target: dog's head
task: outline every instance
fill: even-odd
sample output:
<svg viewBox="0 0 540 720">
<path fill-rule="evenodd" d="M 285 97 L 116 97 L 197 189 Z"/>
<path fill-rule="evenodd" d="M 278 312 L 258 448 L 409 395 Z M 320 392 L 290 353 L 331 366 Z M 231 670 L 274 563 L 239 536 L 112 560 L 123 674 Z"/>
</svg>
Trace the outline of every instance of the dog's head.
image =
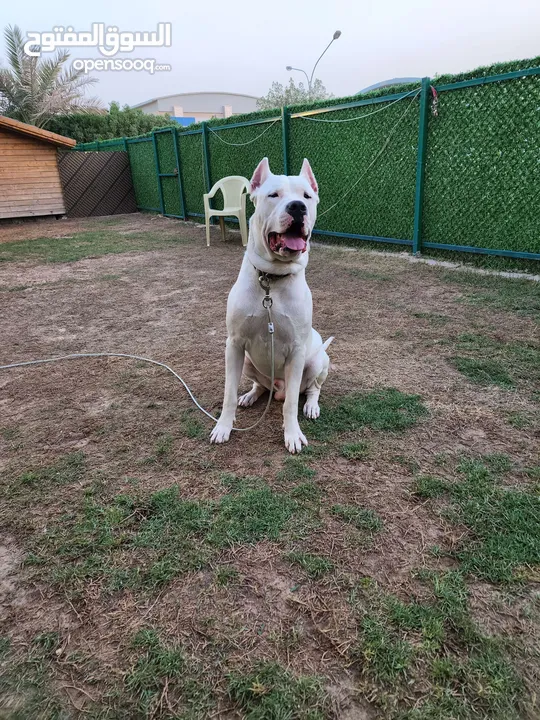
<svg viewBox="0 0 540 720">
<path fill-rule="evenodd" d="M 310 237 L 316 218 L 316 210 L 319 200 L 317 183 L 308 160 L 304 159 L 300 175 L 296 176 L 274 175 L 270 169 L 268 159 L 264 158 L 256 168 L 250 183 L 250 196 L 255 206 L 255 211 L 252 221 L 256 226 L 257 242 L 263 243 L 266 253 L 282 261 L 293 261 L 308 249 Z"/>
</svg>

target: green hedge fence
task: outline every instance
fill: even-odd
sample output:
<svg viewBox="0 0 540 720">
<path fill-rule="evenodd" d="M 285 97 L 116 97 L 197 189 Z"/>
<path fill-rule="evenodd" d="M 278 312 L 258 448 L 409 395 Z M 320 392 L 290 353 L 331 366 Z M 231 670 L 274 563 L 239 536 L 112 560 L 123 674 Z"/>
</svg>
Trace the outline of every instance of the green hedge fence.
<svg viewBox="0 0 540 720">
<path fill-rule="evenodd" d="M 409 245 L 415 254 L 426 248 L 539 260 L 540 252 L 540 58 L 527 61 L 483 68 L 466 75 L 424 78 L 418 87 L 396 86 L 364 95 L 206 122 L 188 127 L 160 128 L 144 136 L 102 141 L 75 146 L 74 150 L 126 150 L 129 155 L 138 208 L 184 219 L 203 217 L 202 195 L 220 178 L 232 174 L 250 177 L 260 159 L 267 155 L 274 173 L 297 173 L 305 156 L 310 160 L 321 189 L 316 235 Z"/>
</svg>

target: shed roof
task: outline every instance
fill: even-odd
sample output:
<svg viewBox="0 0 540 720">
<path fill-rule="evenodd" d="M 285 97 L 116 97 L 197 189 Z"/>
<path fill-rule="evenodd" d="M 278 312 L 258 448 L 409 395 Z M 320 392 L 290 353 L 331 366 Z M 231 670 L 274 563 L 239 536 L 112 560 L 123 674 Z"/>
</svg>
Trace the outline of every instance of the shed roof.
<svg viewBox="0 0 540 720">
<path fill-rule="evenodd" d="M 0 130 L 3 129 L 28 136 L 36 140 L 53 144 L 58 146 L 71 147 L 78 143 L 75 139 L 69 138 L 17 120 L 0 115 Z"/>
</svg>

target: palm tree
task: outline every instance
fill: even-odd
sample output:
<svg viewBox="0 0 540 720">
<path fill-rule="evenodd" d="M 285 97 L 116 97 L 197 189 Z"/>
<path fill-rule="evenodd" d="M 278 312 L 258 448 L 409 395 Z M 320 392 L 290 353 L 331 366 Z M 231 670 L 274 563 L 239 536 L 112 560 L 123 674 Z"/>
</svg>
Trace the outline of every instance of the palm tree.
<svg viewBox="0 0 540 720">
<path fill-rule="evenodd" d="M 82 70 L 78 71 L 64 67 L 70 56 L 68 52 L 59 51 L 50 59 L 26 55 L 24 51 L 24 39 L 19 26 L 7 26 L 4 31 L 7 48 L 7 58 L 10 68 L 0 68 L 0 114 L 43 128 L 54 115 L 76 112 L 83 113 L 102 112 L 103 108 L 97 98 L 84 98 L 84 89 L 98 81 L 84 74 Z"/>
</svg>

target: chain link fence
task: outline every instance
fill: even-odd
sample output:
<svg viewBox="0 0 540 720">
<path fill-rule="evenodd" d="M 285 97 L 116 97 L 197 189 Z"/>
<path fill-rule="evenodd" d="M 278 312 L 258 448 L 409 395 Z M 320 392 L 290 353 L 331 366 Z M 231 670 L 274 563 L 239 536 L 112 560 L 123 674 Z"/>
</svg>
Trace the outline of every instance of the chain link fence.
<svg viewBox="0 0 540 720">
<path fill-rule="evenodd" d="M 540 260 L 540 66 L 539 59 L 481 69 L 468 75 L 423 80 L 421 87 L 399 86 L 348 99 L 334 100 L 200 123 L 189 128 L 160 128 L 145 136 L 77 145 L 76 150 L 128 150 L 138 208 L 186 219 L 203 218 L 203 196 L 217 180 L 230 174 L 250 177 L 261 157 L 268 156 L 273 173 L 298 173 L 304 156 L 309 158 L 321 189 L 316 235 L 401 244 L 419 253 L 424 247 Z"/>
</svg>

